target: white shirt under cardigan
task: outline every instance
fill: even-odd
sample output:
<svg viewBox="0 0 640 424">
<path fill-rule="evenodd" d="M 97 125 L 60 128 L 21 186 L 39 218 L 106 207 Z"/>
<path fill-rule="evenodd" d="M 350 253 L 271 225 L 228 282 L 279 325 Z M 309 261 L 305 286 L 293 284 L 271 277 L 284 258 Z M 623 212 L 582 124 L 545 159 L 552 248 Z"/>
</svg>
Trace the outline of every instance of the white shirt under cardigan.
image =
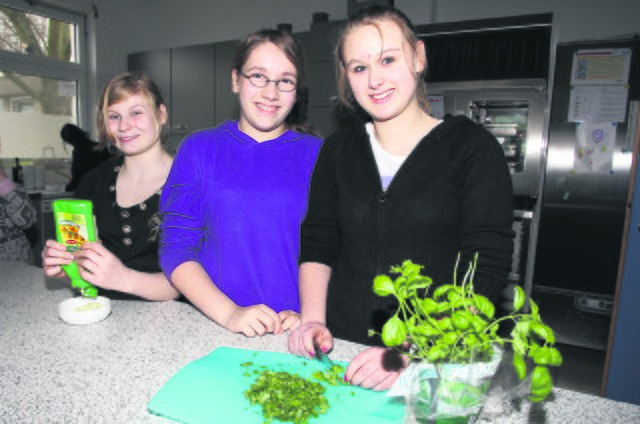
<svg viewBox="0 0 640 424">
<path fill-rule="evenodd" d="M 385 191 L 402 165 L 408 156 L 409 155 L 394 155 L 383 149 L 376 137 L 373 123 L 369 122 L 365 124 L 366 131 L 367 131 L 381 179 L 382 187 Z M 439 124 L 442 121 L 438 121 Z"/>
</svg>

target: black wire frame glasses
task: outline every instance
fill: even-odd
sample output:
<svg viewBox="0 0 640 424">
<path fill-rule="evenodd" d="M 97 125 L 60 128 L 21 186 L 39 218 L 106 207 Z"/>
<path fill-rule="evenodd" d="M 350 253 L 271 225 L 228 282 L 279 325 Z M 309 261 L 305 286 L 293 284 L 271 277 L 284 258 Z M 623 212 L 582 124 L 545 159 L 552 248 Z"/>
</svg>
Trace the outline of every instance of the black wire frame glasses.
<svg viewBox="0 0 640 424">
<path fill-rule="evenodd" d="M 297 86 L 296 82 L 293 79 L 285 78 L 277 80 L 272 80 L 268 78 L 263 74 L 259 73 L 248 75 L 240 71 L 240 75 L 247 79 L 254 86 L 258 88 L 262 88 L 266 87 L 269 83 L 273 82 L 278 90 L 282 92 L 291 92 L 295 90 Z"/>
</svg>

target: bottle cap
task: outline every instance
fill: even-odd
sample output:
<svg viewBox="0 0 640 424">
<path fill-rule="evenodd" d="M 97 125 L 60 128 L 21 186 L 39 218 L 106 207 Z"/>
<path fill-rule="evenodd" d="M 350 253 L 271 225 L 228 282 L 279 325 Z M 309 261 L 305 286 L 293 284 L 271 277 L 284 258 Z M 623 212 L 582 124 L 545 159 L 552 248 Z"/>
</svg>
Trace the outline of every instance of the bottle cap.
<svg viewBox="0 0 640 424">
<path fill-rule="evenodd" d="M 72 287 L 79 289 L 83 297 L 90 298 L 96 298 L 98 291 L 96 287 L 88 283 L 84 280 L 79 277 L 77 278 L 71 278 Z"/>
</svg>

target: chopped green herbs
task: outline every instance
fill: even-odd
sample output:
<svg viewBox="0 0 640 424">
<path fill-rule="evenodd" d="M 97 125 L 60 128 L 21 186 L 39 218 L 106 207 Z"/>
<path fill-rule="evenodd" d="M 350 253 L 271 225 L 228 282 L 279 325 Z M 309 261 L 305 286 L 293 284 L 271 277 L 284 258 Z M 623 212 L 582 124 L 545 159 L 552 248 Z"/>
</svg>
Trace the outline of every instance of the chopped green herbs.
<svg viewBox="0 0 640 424">
<path fill-rule="evenodd" d="M 325 372 L 319 371 L 315 371 L 312 375 L 313 378 L 327 383 L 332 386 L 343 385 L 350 385 L 348 382 L 344 381 L 344 367 L 337 365 L 333 365 L 329 370 Z"/>
<path fill-rule="evenodd" d="M 310 381 L 295 374 L 291 374 L 284 371 L 274 372 L 266 370 L 262 372 L 251 387 L 244 394 L 252 405 L 260 404 L 265 423 L 271 423 L 273 419 L 296 424 L 307 424 L 310 418 L 325 414 L 329 408 L 328 399 L 324 396 L 325 388 L 319 383 Z"/>
</svg>

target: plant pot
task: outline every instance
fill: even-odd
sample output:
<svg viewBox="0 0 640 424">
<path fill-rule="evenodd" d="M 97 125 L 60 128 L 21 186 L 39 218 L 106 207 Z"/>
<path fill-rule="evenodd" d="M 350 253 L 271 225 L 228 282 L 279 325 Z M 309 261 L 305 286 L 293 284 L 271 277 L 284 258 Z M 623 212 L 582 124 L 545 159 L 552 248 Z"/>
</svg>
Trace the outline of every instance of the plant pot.
<svg viewBox="0 0 640 424">
<path fill-rule="evenodd" d="M 405 386 L 398 391 L 403 391 L 406 399 L 405 416 L 405 423 L 436 424 L 466 424 L 474 421 L 482 406 L 492 378 L 496 373 L 502 357 L 502 350 L 495 349 L 491 361 L 486 363 L 458 364 L 439 364 L 417 363 L 411 364 L 394 385 L 391 392 L 396 389 L 398 384 Z"/>
</svg>

